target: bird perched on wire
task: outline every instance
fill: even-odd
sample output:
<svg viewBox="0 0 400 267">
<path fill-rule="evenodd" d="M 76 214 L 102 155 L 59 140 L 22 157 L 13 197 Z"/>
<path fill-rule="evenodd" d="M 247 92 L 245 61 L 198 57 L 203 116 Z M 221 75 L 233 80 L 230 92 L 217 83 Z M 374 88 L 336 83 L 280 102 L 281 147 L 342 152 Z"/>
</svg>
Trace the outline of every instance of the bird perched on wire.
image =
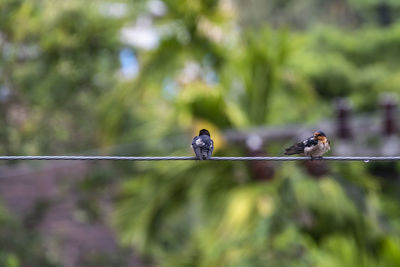
<svg viewBox="0 0 400 267">
<path fill-rule="evenodd" d="M 198 136 L 195 136 L 192 142 L 192 147 L 196 155 L 197 159 L 202 160 L 206 160 L 211 158 L 214 147 L 214 145 L 213 141 L 210 137 L 210 134 L 208 130 L 204 129 L 200 130 L 200 131 Z"/>
<path fill-rule="evenodd" d="M 330 150 L 330 143 L 325 134 L 323 131 L 316 131 L 312 136 L 305 140 L 301 142 L 297 143 L 286 149 L 285 150 L 285 155 L 301 154 L 305 156 L 311 156 L 312 158 L 316 157 L 320 157 L 328 151 Z"/>
</svg>

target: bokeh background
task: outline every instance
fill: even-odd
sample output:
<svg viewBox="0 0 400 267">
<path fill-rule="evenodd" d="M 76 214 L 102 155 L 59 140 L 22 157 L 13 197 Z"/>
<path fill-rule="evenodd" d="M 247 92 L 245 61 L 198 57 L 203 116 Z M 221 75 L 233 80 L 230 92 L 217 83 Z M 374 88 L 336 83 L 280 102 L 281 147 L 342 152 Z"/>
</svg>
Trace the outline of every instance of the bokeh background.
<svg viewBox="0 0 400 267">
<path fill-rule="evenodd" d="M 54 0 L 0 0 L 0 155 L 119 155 L 144 156 L 193 155 L 189 144 L 201 128 L 209 129 L 216 146 L 214 156 L 281 156 L 286 147 L 317 130 L 324 130 L 333 145 L 331 155 L 350 156 L 381 156 L 400 155 L 397 101 L 400 91 L 400 2 L 396 0 L 120 0 L 60 1 Z M 3 162 L 0 166 L 0 266 L 323 266 L 400 266 L 400 164 L 395 162 L 380 163 L 366 162 L 194 162 Z"/>
</svg>

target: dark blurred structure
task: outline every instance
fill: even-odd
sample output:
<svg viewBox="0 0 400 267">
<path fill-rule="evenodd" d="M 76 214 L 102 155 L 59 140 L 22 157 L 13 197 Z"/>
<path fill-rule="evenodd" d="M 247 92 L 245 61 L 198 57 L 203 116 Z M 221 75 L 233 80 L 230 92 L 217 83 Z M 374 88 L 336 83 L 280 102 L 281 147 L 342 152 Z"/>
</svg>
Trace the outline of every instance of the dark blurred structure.
<svg viewBox="0 0 400 267">
<path fill-rule="evenodd" d="M 319 178 L 320 177 L 329 173 L 329 169 L 326 162 L 315 160 L 313 161 L 306 161 L 302 162 L 302 163 L 307 171 L 311 176 Z"/>
<path fill-rule="evenodd" d="M 376 10 L 378 16 L 378 20 L 381 26 L 386 27 L 390 26 L 391 25 L 393 20 L 392 17 L 392 11 L 390 5 L 389 5 L 386 3 L 382 2 L 377 5 Z"/>
<path fill-rule="evenodd" d="M 341 98 L 336 101 L 336 134 L 338 138 L 343 139 L 351 139 L 353 134 L 352 135 L 351 122 L 351 109 L 350 104 L 348 100 L 344 98 Z"/>
<path fill-rule="evenodd" d="M 381 100 L 381 106 L 383 113 L 383 119 L 382 132 L 385 136 L 389 136 L 398 134 L 397 116 L 398 108 L 398 104 L 396 95 L 390 94 L 384 94 Z"/>
<path fill-rule="evenodd" d="M 273 165 L 268 161 L 249 161 L 249 167 L 255 180 L 260 181 L 267 181 L 272 179 L 275 173 Z M 246 146 L 248 151 L 247 155 L 251 157 L 263 157 L 268 156 L 267 151 L 263 147 L 263 142 L 261 138 L 257 135 L 251 135 L 246 141 Z"/>
</svg>

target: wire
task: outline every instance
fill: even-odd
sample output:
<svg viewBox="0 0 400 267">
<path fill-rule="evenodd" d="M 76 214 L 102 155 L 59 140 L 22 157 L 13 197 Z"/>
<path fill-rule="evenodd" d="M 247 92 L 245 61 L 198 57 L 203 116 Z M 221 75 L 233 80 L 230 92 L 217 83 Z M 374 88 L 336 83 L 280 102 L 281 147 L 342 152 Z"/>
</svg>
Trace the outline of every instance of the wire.
<svg viewBox="0 0 400 267">
<path fill-rule="evenodd" d="M 0 156 L 0 160 L 95 160 L 93 161 L 101 160 L 124 161 L 161 161 L 165 160 L 169 161 L 190 160 L 198 160 L 194 157 L 180 156 L 152 157 L 140 157 L 118 156 Z M 350 161 L 362 161 L 366 162 L 373 161 L 396 161 L 400 160 L 400 156 L 388 157 L 336 157 L 333 156 L 329 157 L 322 157 L 318 158 L 304 157 L 213 157 L 209 160 L 218 161 L 293 161 L 316 160 Z"/>
</svg>

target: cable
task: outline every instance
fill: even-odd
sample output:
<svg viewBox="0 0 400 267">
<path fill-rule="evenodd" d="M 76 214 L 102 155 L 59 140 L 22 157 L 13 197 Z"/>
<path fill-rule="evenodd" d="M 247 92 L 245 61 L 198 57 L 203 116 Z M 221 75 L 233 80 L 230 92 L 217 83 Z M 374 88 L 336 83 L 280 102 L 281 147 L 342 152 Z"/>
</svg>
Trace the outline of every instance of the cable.
<svg viewBox="0 0 400 267">
<path fill-rule="evenodd" d="M 165 160 L 169 161 L 190 160 L 198 160 L 194 157 L 180 156 L 152 157 L 140 157 L 118 156 L 0 156 L 0 160 L 96 160 L 135 161 L 161 161 Z M 324 157 L 311 159 L 310 157 L 213 157 L 209 160 L 216 161 L 291 161 L 314 160 L 322 160 L 345 161 L 362 161 L 366 162 L 373 161 L 396 161 L 400 160 L 400 156 L 388 157 L 336 157 L 332 156 L 330 157 Z"/>
</svg>

